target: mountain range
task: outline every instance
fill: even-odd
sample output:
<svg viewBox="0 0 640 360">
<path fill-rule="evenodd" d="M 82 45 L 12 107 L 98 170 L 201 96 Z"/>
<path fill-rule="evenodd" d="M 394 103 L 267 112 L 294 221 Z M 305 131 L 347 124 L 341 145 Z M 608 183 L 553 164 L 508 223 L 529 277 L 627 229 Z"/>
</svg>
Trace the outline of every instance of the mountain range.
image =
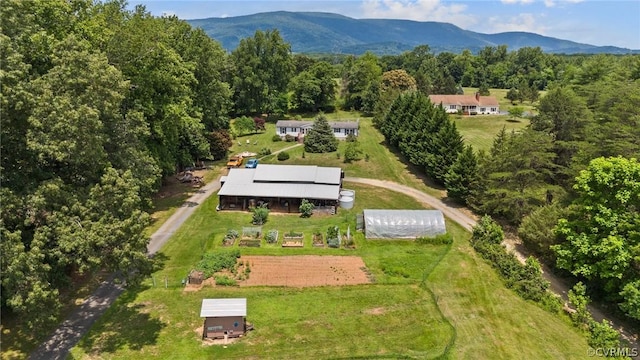
<svg viewBox="0 0 640 360">
<path fill-rule="evenodd" d="M 509 52 L 524 47 L 540 47 L 544 52 L 572 54 L 581 53 L 587 54 L 600 53 L 621 54 L 640 53 L 640 50 L 633 50 L 610 46 L 597 46 L 549 37 L 527 32 L 506 32 L 494 34 L 485 34 L 462 29 L 452 24 L 439 22 L 422 22 L 407 20 L 383 19 L 356 19 L 337 14 L 316 12 L 291 12 L 279 11 L 242 16 L 187 20 L 192 26 L 201 28 L 211 37 L 220 42 L 226 50 L 231 51 L 236 48 L 241 39 L 253 36 L 256 30 L 267 30 L 278 29 L 284 40 L 290 44 L 294 53 L 360 54 L 370 51 L 379 55 L 390 54 L 397 54 L 410 50 L 419 45 L 429 45 L 430 49 L 436 53 L 446 51 L 458 53 L 467 48 L 474 53 L 487 46 L 507 45 Z"/>
</svg>

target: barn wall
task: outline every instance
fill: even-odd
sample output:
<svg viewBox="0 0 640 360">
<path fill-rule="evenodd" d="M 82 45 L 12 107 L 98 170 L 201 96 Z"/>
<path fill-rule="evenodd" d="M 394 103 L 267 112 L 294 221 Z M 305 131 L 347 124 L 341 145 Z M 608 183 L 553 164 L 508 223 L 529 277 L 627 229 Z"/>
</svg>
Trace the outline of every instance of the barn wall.
<svg viewBox="0 0 640 360">
<path fill-rule="evenodd" d="M 236 317 L 209 317 L 205 319 L 204 327 L 204 331 L 205 337 L 210 338 L 223 338 L 225 334 L 225 330 L 230 336 L 238 336 L 244 334 L 244 323 L 245 325 L 244 319 L 241 315 Z"/>
</svg>

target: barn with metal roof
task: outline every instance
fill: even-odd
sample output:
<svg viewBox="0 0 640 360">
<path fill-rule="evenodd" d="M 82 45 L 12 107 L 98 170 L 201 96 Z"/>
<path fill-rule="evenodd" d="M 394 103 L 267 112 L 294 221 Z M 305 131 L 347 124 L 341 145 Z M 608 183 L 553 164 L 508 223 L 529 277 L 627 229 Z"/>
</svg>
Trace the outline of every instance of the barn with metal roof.
<svg viewBox="0 0 640 360">
<path fill-rule="evenodd" d="M 231 298 L 227 299 L 203 299 L 201 308 L 200 317 L 205 318 L 204 322 L 203 337 L 211 339 L 229 337 L 238 337 L 243 335 L 247 330 L 246 318 L 247 312 L 247 303 L 246 298 Z"/>
<path fill-rule="evenodd" d="M 240 168 L 231 168 L 218 193 L 220 210 L 244 210 L 264 204 L 272 210 L 288 212 L 297 212 L 302 199 L 307 199 L 319 207 L 334 207 L 338 205 L 342 180 L 342 172 L 340 168 L 336 167 L 304 166 L 300 165 L 279 165 L 259 164 L 255 169 Z"/>
</svg>

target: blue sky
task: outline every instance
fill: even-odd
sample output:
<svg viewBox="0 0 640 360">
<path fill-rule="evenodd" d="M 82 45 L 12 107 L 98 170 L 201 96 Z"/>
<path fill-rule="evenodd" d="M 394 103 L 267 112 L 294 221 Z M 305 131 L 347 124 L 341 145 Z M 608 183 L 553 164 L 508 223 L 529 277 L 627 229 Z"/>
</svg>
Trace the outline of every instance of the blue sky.
<svg viewBox="0 0 640 360">
<path fill-rule="evenodd" d="M 420 21 L 436 21 L 452 23 L 464 29 L 485 33 L 494 33 L 508 31 L 526 31 L 568 40 L 595 45 L 610 45 L 640 50 L 640 0 L 611 1 L 575 0 L 486 0 L 464 1 L 424 0 L 299 0 L 294 1 L 270 0 L 195 0 L 172 1 L 166 0 L 129 0 L 129 8 L 141 3 L 154 15 L 172 14 L 184 19 L 193 19 L 236 16 L 279 10 L 294 11 L 313 11 L 332 12 L 355 18 L 383 18 L 404 19 Z"/>
</svg>

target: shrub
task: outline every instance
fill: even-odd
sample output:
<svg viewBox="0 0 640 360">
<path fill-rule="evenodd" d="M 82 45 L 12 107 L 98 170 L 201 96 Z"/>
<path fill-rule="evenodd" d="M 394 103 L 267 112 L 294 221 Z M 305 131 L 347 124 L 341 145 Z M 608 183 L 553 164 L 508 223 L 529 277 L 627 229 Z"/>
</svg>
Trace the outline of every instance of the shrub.
<svg viewBox="0 0 640 360">
<path fill-rule="evenodd" d="M 215 277 L 215 283 L 216 285 L 225 286 L 235 286 L 237 285 L 237 281 L 225 275 L 218 275 L 216 276 Z"/>
<path fill-rule="evenodd" d="M 289 134 L 286 134 L 285 137 L 285 141 L 288 142 L 293 142 L 297 139 L 295 137 Z"/>
<path fill-rule="evenodd" d="M 472 233 L 472 241 L 476 242 L 480 241 L 492 244 L 500 244 L 504 238 L 504 233 L 500 225 L 498 225 L 489 215 L 485 215 L 478 222 L 476 226 L 474 226 Z"/>
<path fill-rule="evenodd" d="M 269 214 L 269 210 L 266 206 L 262 205 L 264 206 L 259 206 L 254 208 L 253 210 L 252 223 L 255 225 L 263 225 L 267 220 Z"/>
<path fill-rule="evenodd" d="M 363 153 L 359 146 L 359 144 L 356 139 L 353 141 L 348 143 L 346 146 L 344 153 L 344 162 L 347 163 L 351 163 L 352 161 L 356 161 L 361 159 Z"/>
<path fill-rule="evenodd" d="M 311 217 L 312 214 L 315 207 L 313 203 L 310 202 L 306 199 L 302 199 L 301 204 L 299 208 L 301 213 L 301 217 L 306 218 Z"/>
<path fill-rule="evenodd" d="M 420 237 L 416 238 L 416 242 L 419 244 L 442 245 L 445 244 L 450 244 L 454 241 L 451 235 L 447 233 L 439 235 L 438 235 L 434 237 Z"/>
<path fill-rule="evenodd" d="M 275 134 L 277 135 L 273 135 L 272 140 L 273 142 L 277 142 L 282 141 L 282 139 L 279 135 Z"/>
<path fill-rule="evenodd" d="M 235 239 L 239 237 L 239 232 L 237 230 L 231 229 L 227 231 L 226 237 L 230 238 Z"/>
<path fill-rule="evenodd" d="M 272 153 L 271 149 L 267 148 L 262 148 L 259 152 L 258 154 L 261 156 L 266 156 L 271 154 Z"/>
<path fill-rule="evenodd" d="M 277 159 L 280 161 L 284 161 L 289 159 L 290 157 L 289 153 L 284 151 L 279 153 L 278 152 Z"/>
</svg>

